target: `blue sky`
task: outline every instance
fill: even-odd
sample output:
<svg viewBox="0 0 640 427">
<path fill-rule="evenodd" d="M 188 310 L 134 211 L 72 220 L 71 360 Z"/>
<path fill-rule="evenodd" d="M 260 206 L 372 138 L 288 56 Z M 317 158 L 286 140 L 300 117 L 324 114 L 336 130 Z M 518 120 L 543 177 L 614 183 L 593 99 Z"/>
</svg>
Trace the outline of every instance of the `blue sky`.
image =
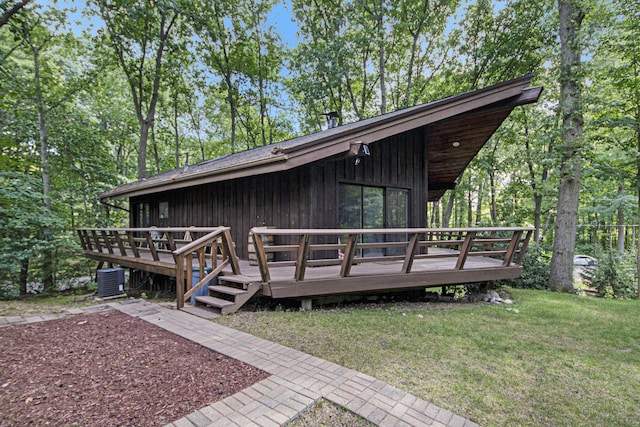
<svg viewBox="0 0 640 427">
<path fill-rule="evenodd" d="M 297 38 L 296 33 L 299 29 L 292 19 L 291 5 L 289 0 L 286 0 L 274 6 L 266 23 L 273 27 L 279 34 L 286 47 L 291 48 L 297 44 Z M 75 12 L 69 15 L 70 22 L 79 24 L 73 26 L 75 32 L 80 33 L 90 25 L 95 29 L 102 26 L 100 19 L 95 17 L 90 19 L 82 15 L 82 11 L 86 8 L 86 0 L 36 0 L 34 4 L 41 4 L 47 6 L 52 6 L 62 9 L 77 9 Z"/>
</svg>

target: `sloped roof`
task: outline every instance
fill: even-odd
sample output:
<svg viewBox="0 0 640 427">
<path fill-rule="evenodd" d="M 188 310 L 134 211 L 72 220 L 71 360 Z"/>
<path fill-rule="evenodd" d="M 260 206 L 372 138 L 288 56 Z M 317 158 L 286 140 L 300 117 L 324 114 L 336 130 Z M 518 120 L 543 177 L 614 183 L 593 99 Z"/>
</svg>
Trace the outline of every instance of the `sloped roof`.
<svg viewBox="0 0 640 427">
<path fill-rule="evenodd" d="M 339 154 L 348 153 L 352 142 L 371 144 L 390 136 L 422 127 L 427 127 L 429 143 L 429 200 L 437 200 L 451 185 L 497 128 L 516 106 L 536 102 L 541 92 L 542 87 L 529 87 L 532 74 L 483 89 L 465 93 L 334 128 L 246 151 L 228 155 L 190 166 L 185 169 L 178 169 L 159 174 L 106 191 L 99 195 L 100 201 L 150 194 L 175 189 L 290 169 Z M 452 147 L 452 142 L 459 143 Z"/>
</svg>

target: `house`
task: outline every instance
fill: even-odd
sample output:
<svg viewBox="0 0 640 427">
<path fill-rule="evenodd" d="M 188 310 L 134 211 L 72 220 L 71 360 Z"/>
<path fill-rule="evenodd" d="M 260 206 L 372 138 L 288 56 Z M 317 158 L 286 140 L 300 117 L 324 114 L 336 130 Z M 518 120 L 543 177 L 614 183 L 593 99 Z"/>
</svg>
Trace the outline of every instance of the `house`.
<svg viewBox="0 0 640 427">
<path fill-rule="evenodd" d="M 208 228 L 222 226 L 215 236 L 224 236 L 224 253 L 233 267 L 233 274 L 240 276 L 235 259 L 246 259 L 256 250 L 261 271 L 253 278 L 245 276 L 236 280 L 271 297 L 305 297 L 391 288 L 414 288 L 518 277 L 531 229 L 484 230 L 486 236 L 474 243 L 475 238 L 482 235 L 478 230 L 458 230 L 455 251 L 426 255 L 428 247 L 447 246 L 447 242 L 422 240 L 434 230 L 427 230 L 427 202 L 436 201 L 449 189 L 453 189 L 457 178 L 515 107 L 536 102 L 543 88 L 530 85 L 533 75 L 527 75 L 503 83 L 293 139 L 214 159 L 120 186 L 98 195 L 102 202 L 129 198 L 131 229 L 126 236 L 105 229 L 79 230 L 86 256 L 97 260 L 176 277 L 179 284 L 186 280 L 187 296 L 204 285 L 204 280 L 193 286 L 189 271 L 195 262 L 177 248 L 169 232 L 193 226 Z M 386 267 L 379 271 L 377 279 L 352 277 L 352 266 L 386 256 L 403 258 L 401 276 L 388 275 Z M 341 264 L 340 272 L 304 282 L 306 265 L 322 258 L 321 266 Z M 436 264 L 412 271 L 414 256 L 457 257 L 452 265 Z M 152 225 L 170 236 L 162 243 L 171 247 L 165 263 L 154 248 L 157 244 L 148 230 Z M 296 267 L 293 279 L 270 274 L 268 262 Z M 261 242 L 266 232 L 264 226 L 272 227 L 275 241 L 265 250 Z M 464 268 L 468 254 L 494 262 Z M 143 262 L 136 245 L 151 249 L 152 260 Z M 135 241 L 135 230 L 145 229 L 146 241 Z M 501 247 L 502 261 L 495 263 L 495 253 L 485 250 Z M 503 230 L 514 234 L 511 238 L 495 237 Z M 185 289 L 178 285 L 178 307 Z M 205 252 L 200 252 L 200 266 L 206 265 Z M 365 269 L 355 274 L 366 275 L 376 269 Z M 261 237 L 250 246 L 249 235 Z M 267 260 L 266 252 L 276 257 Z M 337 279 L 345 280 L 338 286 Z"/>
<path fill-rule="evenodd" d="M 206 226 L 230 226 L 239 258 L 248 258 L 247 233 L 254 226 L 270 226 L 282 228 L 362 228 L 425 227 L 427 223 L 427 202 L 438 200 L 447 189 L 451 189 L 468 164 L 516 106 L 537 102 L 542 87 L 529 87 L 533 75 L 527 76 L 485 88 L 267 146 L 225 156 L 123 185 L 100 194 L 100 201 L 129 198 L 131 227 Z"/>
</svg>

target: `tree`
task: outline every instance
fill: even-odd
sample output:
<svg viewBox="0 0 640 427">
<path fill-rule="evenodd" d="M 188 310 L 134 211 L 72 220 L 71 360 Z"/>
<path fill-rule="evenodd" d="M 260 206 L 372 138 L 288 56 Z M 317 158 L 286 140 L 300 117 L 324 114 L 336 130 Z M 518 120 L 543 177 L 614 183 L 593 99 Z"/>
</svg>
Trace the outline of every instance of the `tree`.
<svg viewBox="0 0 640 427">
<path fill-rule="evenodd" d="M 95 141 L 85 135 L 75 138 L 79 131 L 91 128 L 85 120 L 70 120 L 79 92 L 86 88 L 97 72 L 87 59 L 85 46 L 66 29 L 66 11 L 48 8 L 34 7 L 16 16 L 0 31 L 11 30 L 12 46 L 5 58 L 9 74 L 0 66 L 2 98 L 0 102 L 0 122 L 2 129 L 0 163 L 16 173 L 4 177 L 7 186 L 6 199 L 11 200 L 17 195 L 24 195 L 24 201 L 16 204 L 16 217 L 5 224 L 8 228 L 2 233 L 14 233 L 19 239 L 33 239 L 33 248 L 22 250 L 16 247 L 15 262 L 20 265 L 20 281 L 24 293 L 27 276 L 43 280 L 45 292 L 53 288 L 57 271 L 56 254 L 66 218 L 62 204 L 72 202 L 69 186 L 67 171 L 60 160 L 64 155 L 66 142 L 83 140 L 77 147 L 79 153 L 88 152 L 98 147 L 87 148 L 87 144 Z M 33 196 L 39 190 L 39 203 L 28 208 L 25 204 L 33 204 Z M 39 175 L 40 185 L 34 185 L 35 175 Z M 3 49 L 8 41 L 3 38 L 0 45 Z M 32 260 L 38 261 L 35 269 Z M 10 244 L 2 248 L 9 250 Z M 42 215 L 40 221 L 34 218 Z M 37 276 L 29 270 L 38 272 Z"/>
<path fill-rule="evenodd" d="M 40 16 L 35 14 L 23 16 L 21 20 L 14 25 L 14 34 L 20 38 L 30 56 L 32 77 L 29 82 L 30 96 L 33 101 L 37 116 L 40 156 L 40 167 L 42 183 L 41 188 L 44 212 L 51 217 L 53 213 L 51 195 L 51 183 L 49 133 L 48 115 L 64 102 L 69 94 L 68 89 L 47 85 L 53 80 L 42 75 L 50 71 L 50 66 L 43 70 L 44 63 L 43 54 L 59 40 L 47 27 L 52 26 L 58 28 L 63 25 L 66 17 L 63 12 L 51 11 L 48 15 L 50 20 L 43 20 Z M 44 246 L 43 251 L 44 256 L 43 265 L 43 278 L 45 291 L 51 289 L 54 283 L 52 266 L 53 262 L 52 246 Z M 43 241 L 50 242 L 52 238 L 52 227 L 48 224 L 42 228 Z"/>
<path fill-rule="evenodd" d="M 96 0 L 93 4 L 97 6 L 99 15 L 105 23 L 106 34 L 103 34 L 115 54 L 117 62 L 124 73 L 128 82 L 140 130 L 138 153 L 137 178 L 142 179 L 146 177 L 146 164 L 149 133 L 154 123 L 163 74 L 164 55 L 181 47 L 172 38 L 179 13 L 172 2 L 158 2 L 148 1 L 140 2 Z"/>
<path fill-rule="evenodd" d="M 558 0 L 559 18 L 560 50 L 560 76 L 561 96 L 560 101 L 562 116 L 562 144 L 559 148 L 561 152 L 560 179 L 554 240 L 550 276 L 550 289 L 557 291 L 573 292 L 573 257 L 575 248 L 580 186 L 582 140 L 583 134 L 583 121 L 581 101 L 581 81 L 582 77 L 581 60 L 580 30 L 585 14 L 577 0 Z"/>
</svg>

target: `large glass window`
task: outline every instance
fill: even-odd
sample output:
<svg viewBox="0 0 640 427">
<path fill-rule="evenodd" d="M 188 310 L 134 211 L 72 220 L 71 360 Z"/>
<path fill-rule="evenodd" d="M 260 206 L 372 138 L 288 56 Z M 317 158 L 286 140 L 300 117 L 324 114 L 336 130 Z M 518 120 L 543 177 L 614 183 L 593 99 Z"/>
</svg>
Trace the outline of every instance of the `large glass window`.
<svg viewBox="0 0 640 427">
<path fill-rule="evenodd" d="M 351 184 L 340 184 L 339 191 L 339 223 L 341 228 L 403 228 L 408 226 L 408 206 L 409 192 L 405 189 L 363 186 Z M 362 256 L 380 256 L 385 255 L 383 249 L 373 248 L 365 250 Z M 365 243 L 372 243 L 381 241 L 383 236 L 370 236 L 365 236 Z M 386 236 L 387 241 L 401 241 L 407 237 L 400 236 Z M 402 253 L 403 249 L 387 249 L 387 255 Z"/>
</svg>

